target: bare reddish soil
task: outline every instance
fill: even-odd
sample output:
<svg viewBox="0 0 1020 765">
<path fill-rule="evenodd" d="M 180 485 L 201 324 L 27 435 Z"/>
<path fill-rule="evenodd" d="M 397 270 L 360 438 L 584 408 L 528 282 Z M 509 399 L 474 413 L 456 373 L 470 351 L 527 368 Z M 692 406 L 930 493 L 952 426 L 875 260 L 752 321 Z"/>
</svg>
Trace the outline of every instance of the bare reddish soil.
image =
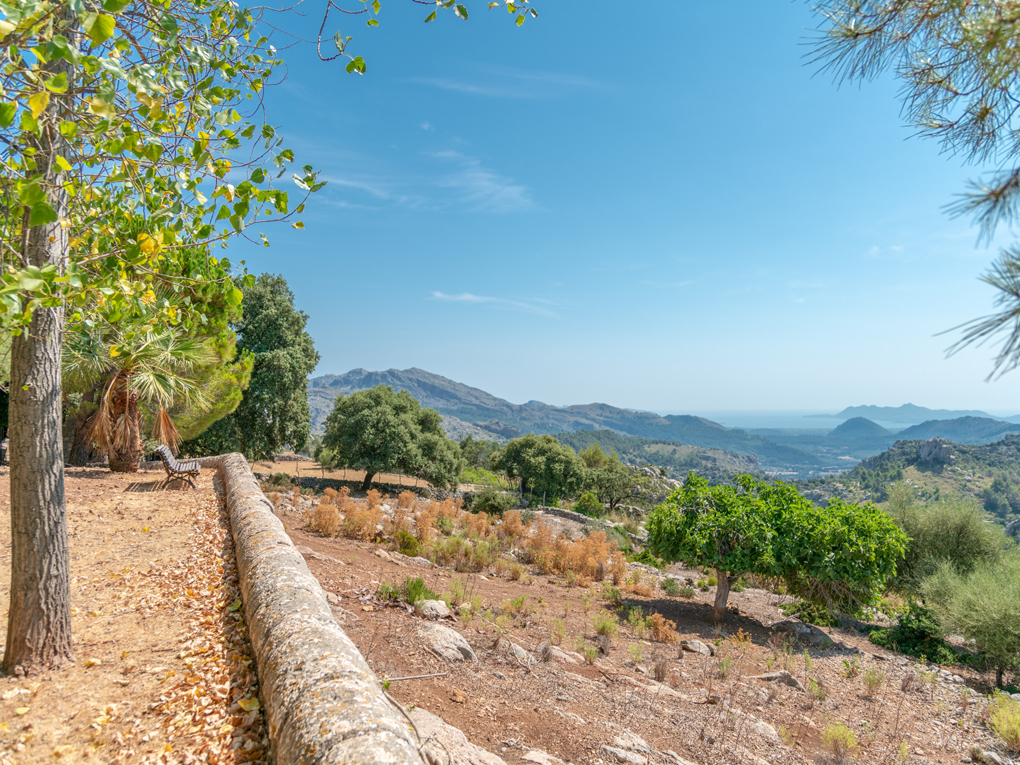
<svg viewBox="0 0 1020 765">
<path fill-rule="evenodd" d="M 381 679 L 445 673 L 440 677 L 391 682 L 390 693 L 406 707 L 422 707 L 462 730 L 472 742 L 515 764 L 535 748 L 575 764 L 624 762 L 602 748 L 626 730 L 638 734 L 657 752 L 634 762 L 670 762 L 666 749 L 697 764 L 833 762 L 825 730 L 839 723 L 854 733 L 857 763 L 959 763 L 975 744 L 991 750 L 996 744 L 984 724 L 989 678 L 966 669 L 952 668 L 966 683 L 941 678 L 936 672 L 870 643 L 863 633 L 827 629 L 831 647 L 788 645 L 771 626 L 787 618 L 777 608 L 781 598 L 769 591 L 750 589 L 730 595 L 731 612 L 720 631 L 711 624 L 711 592 L 696 592 L 693 598 L 669 597 L 657 585 L 650 597 L 624 592 L 624 605 L 614 607 L 603 595 L 603 584 L 570 588 L 562 575 L 543 575 L 533 565 L 519 582 L 495 575 L 494 567 L 473 574 L 426 567 L 392 553 L 393 545 L 322 536 L 307 526 L 307 509 L 319 500 L 275 495 L 278 513 L 325 589 L 336 596 L 334 613 Z M 457 581 L 491 613 L 447 618 L 444 623 L 464 636 L 477 654 L 478 663 L 451 663 L 432 653 L 418 633 L 424 621 L 410 607 L 376 600 L 378 586 L 419 576 L 440 595 Z M 622 617 L 607 656 L 600 653 L 593 664 L 538 661 L 538 644 L 555 639 L 562 619 L 561 649 L 570 653 L 596 645 L 593 618 L 607 611 Z M 700 640 L 716 649 L 716 656 L 703 656 L 640 634 L 623 616 L 633 606 L 673 621 L 683 640 Z M 814 695 L 752 677 L 785 668 L 806 686 L 812 680 L 818 689 Z M 862 680 L 869 670 L 880 673 L 881 685 L 871 697 Z M 523 662 L 508 649 L 512 640 L 536 659 Z M 674 567 L 665 573 L 681 580 L 703 574 Z M 517 609 L 508 602 L 526 595 L 525 605 Z M 653 680 L 657 664 L 664 684 Z M 560 529 L 571 525 L 549 518 Z M 645 584 L 657 581 L 642 571 Z"/>
</svg>

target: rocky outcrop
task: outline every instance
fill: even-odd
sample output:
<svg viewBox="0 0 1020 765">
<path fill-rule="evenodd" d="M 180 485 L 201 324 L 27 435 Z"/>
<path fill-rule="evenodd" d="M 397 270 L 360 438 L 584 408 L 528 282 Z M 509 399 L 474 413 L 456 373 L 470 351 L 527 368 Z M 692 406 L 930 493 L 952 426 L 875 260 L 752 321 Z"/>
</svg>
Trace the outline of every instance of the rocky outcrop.
<svg viewBox="0 0 1020 765">
<path fill-rule="evenodd" d="M 1006 525 L 1005 530 L 1008 535 L 1020 542 L 1020 519 L 1017 519 Z"/>
<path fill-rule="evenodd" d="M 225 498 L 235 549 L 245 618 L 257 664 L 261 697 L 275 761 L 281 765 L 344 763 L 355 765 L 384 762 L 423 765 L 412 730 L 401 710 L 387 700 L 378 680 L 358 650 L 333 617 L 325 593 L 288 536 L 268 499 L 263 495 L 242 454 L 230 454 L 219 459 L 218 485 Z"/>
<path fill-rule="evenodd" d="M 950 444 L 940 438 L 933 438 L 917 445 L 917 456 L 918 462 L 928 465 L 935 466 L 942 466 L 952 464 L 954 460 Z"/>
</svg>

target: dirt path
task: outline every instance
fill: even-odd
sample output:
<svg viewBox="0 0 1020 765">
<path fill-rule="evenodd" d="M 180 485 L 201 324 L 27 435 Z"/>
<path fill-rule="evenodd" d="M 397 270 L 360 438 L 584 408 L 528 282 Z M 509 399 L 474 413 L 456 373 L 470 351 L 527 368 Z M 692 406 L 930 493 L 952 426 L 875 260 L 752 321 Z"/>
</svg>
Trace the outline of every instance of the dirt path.
<svg viewBox="0 0 1020 765">
<path fill-rule="evenodd" d="M 212 490 L 210 470 L 199 477 L 198 492 L 163 490 L 162 473 L 146 472 L 131 476 L 115 475 L 104 470 L 68 469 L 66 483 L 71 556 L 73 635 L 76 657 L 73 666 L 36 675 L 0 678 L 0 763 L 73 762 L 119 763 L 266 762 L 267 743 L 245 629 L 237 605 L 236 575 L 225 517 Z M 10 578 L 10 523 L 6 517 L 0 521 L 0 589 L 8 591 Z M 9 515 L 9 481 L 5 467 L 0 474 L 0 514 Z"/>
</svg>

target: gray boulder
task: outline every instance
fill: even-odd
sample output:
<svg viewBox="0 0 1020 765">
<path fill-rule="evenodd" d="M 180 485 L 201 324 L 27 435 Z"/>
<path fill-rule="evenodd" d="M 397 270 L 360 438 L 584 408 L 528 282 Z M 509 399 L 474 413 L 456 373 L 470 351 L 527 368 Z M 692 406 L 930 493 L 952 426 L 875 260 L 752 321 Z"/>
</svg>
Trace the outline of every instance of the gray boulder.
<svg viewBox="0 0 1020 765">
<path fill-rule="evenodd" d="M 423 618 L 440 619 L 450 616 L 450 610 L 442 600 L 422 600 L 415 603 L 415 609 Z"/>
<path fill-rule="evenodd" d="M 465 638 L 451 628 L 435 623 L 425 623 L 419 629 L 419 633 L 429 649 L 442 658 L 452 662 L 469 661 L 477 661 L 477 657 L 470 645 Z"/>
</svg>

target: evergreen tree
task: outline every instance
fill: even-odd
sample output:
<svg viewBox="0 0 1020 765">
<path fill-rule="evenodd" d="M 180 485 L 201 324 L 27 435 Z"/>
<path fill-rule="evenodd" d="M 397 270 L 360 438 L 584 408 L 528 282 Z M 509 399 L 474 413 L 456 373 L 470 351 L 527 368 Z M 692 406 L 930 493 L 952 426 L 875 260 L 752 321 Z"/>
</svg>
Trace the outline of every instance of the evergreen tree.
<svg viewBox="0 0 1020 765">
<path fill-rule="evenodd" d="M 302 449 L 310 434 L 310 412 L 307 399 L 307 378 L 320 360 L 312 339 L 305 329 L 308 316 L 295 308 L 293 294 L 282 276 L 263 274 L 245 291 L 242 304 L 243 318 L 233 327 L 238 336 L 237 350 L 252 357 L 251 380 L 238 408 L 231 415 L 216 422 L 197 438 L 184 444 L 181 450 L 192 455 L 213 454 L 240 451 L 250 460 L 271 459 L 283 448 Z"/>
</svg>

